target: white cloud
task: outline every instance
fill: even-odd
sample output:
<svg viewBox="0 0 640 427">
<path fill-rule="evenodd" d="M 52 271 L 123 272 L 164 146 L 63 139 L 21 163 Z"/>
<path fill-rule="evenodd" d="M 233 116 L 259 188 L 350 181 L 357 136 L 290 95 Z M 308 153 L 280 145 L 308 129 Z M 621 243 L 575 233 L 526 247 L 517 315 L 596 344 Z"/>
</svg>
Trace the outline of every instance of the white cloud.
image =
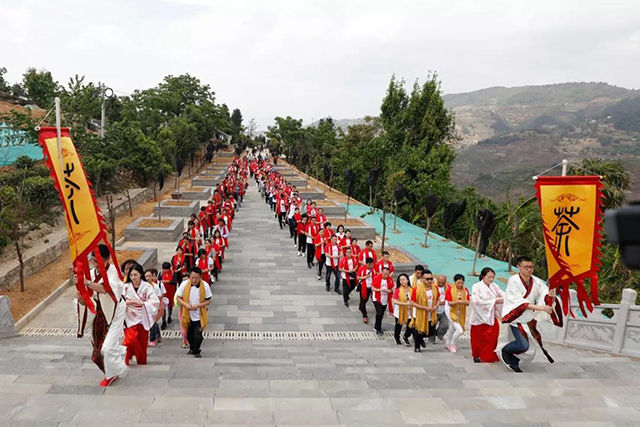
<svg viewBox="0 0 640 427">
<path fill-rule="evenodd" d="M 156 85 L 164 75 L 188 72 L 213 86 L 219 101 L 241 109 L 247 120 L 254 116 L 263 128 L 277 115 L 290 115 L 308 120 L 328 115 L 338 118 L 376 114 L 391 73 L 406 78 L 409 83 L 427 77 L 429 70 L 437 70 L 447 92 L 461 92 L 496 85 L 508 86 L 584 80 L 601 81 L 628 87 L 638 87 L 636 71 L 640 66 L 640 4 L 633 1 L 557 0 L 448 0 L 340 0 L 307 1 L 295 0 L 238 0 L 233 2 L 217 0 L 120 0 L 102 1 L 60 0 L 56 2 L 0 0 L 2 59 L 10 80 L 18 80 L 28 65 L 49 69 L 62 83 L 75 74 L 85 74 L 90 81 L 102 81 L 125 92 Z"/>
</svg>

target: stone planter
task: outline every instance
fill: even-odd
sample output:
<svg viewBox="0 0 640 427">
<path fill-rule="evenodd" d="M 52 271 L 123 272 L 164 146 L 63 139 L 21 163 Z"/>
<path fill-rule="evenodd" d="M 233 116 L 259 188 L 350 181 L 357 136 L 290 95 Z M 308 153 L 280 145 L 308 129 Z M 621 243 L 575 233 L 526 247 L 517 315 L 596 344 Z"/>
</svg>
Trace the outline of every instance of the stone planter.
<svg viewBox="0 0 640 427">
<path fill-rule="evenodd" d="M 299 195 L 303 200 L 305 203 L 307 199 L 316 200 L 324 200 L 325 198 L 325 193 L 320 191 L 298 191 Z"/>
<path fill-rule="evenodd" d="M 364 247 L 365 242 L 368 240 L 374 240 L 376 233 L 375 228 L 359 218 L 348 217 L 346 219 L 350 222 L 357 223 L 357 225 L 350 224 L 346 225 L 343 217 L 327 217 L 328 221 L 332 224 L 332 227 L 335 231 L 340 224 L 344 224 L 345 229 L 350 229 L 352 237 L 357 238 L 361 247 Z"/>
<path fill-rule="evenodd" d="M 404 273 L 410 276 L 414 273 L 416 265 L 422 265 L 425 269 L 428 268 L 428 264 L 420 260 L 416 257 L 407 251 L 402 247 L 390 246 L 385 245 L 385 250 L 397 250 L 411 260 L 408 262 L 396 262 L 392 259 L 395 268 L 394 277 L 398 277 L 400 274 Z M 360 246 L 364 247 L 364 243 Z M 375 250 L 380 249 L 378 248 L 374 248 Z"/>
<path fill-rule="evenodd" d="M 176 201 L 167 199 L 160 202 L 160 209 L 156 203 L 154 210 L 155 215 L 159 217 L 159 210 L 161 209 L 161 216 L 166 217 L 189 218 L 193 214 L 199 212 L 200 202 L 199 200 L 185 200 L 183 201 L 190 204 L 184 206 L 171 206 L 171 203 Z"/>
<path fill-rule="evenodd" d="M 215 156 L 223 158 L 229 158 L 233 159 L 236 155 L 237 154 L 233 151 L 220 151 L 215 153 Z"/>
<path fill-rule="evenodd" d="M 209 188 L 205 187 L 195 189 L 191 187 L 186 187 L 188 188 L 181 189 L 180 192 L 175 192 L 171 194 L 172 199 L 183 200 L 209 200 L 212 196 L 213 192 L 213 188 Z"/>
<path fill-rule="evenodd" d="M 202 187 L 214 187 L 221 182 L 222 182 L 223 178 L 219 175 L 213 176 L 215 175 L 199 175 L 192 179 L 192 185 Z"/>
<path fill-rule="evenodd" d="M 301 178 L 297 177 L 295 178 L 290 178 L 292 179 L 286 178 L 285 177 L 285 181 L 291 185 L 293 186 L 302 187 L 306 187 L 307 185 L 307 181 Z"/>
<path fill-rule="evenodd" d="M 143 267 L 145 271 L 151 268 L 158 268 L 158 250 L 155 248 L 131 247 L 116 247 L 116 251 L 141 251 L 144 253 L 136 261 Z M 121 262 L 125 260 L 118 259 Z"/>
<path fill-rule="evenodd" d="M 168 227 L 142 227 L 138 224 L 145 220 L 157 220 L 157 218 L 151 217 L 142 217 L 135 220 L 135 221 L 125 228 L 125 237 L 127 241 L 154 242 L 176 242 L 181 234 L 184 230 L 184 220 L 180 218 L 174 218 Z"/>
<path fill-rule="evenodd" d="M 211 170 L 207 169 L 200 172 L 199 176 L 212 177 L 216 177 L 223 178 L 225 175 L 226 169 L 225 171 L 217 170 Z"/>
<path fill-rule="evenodd" d="M 336 217 L 344 216 L 345 212 L 345 207 L 342 205 L 329 200 L 316 199 L 317 201 L 323 203 L 317 203 L 317 207 L 323 209 L 324 213 L 327 217 L 331 216 Z"/>
</svg>

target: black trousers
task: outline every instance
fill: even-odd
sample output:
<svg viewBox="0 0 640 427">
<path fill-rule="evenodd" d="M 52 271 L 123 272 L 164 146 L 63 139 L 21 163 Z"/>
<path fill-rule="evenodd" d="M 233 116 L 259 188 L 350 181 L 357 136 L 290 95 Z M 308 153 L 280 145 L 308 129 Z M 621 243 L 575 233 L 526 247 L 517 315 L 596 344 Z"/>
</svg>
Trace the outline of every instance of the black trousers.
<svg viewBox="0 0 640 427">
<path fill-rule="evenodd" d="M 399 341 L 403 324 L 398 323 L 398 318 L 395 318 L 395 322 L 394 337 L 397 341 Z M 407 339 L 412 335 L 413 331 L 411 327 L 409 325 L 410 320 L 409 320 L 405 328 L 404 338 Z M 405 309 L 407 308 L 401 307 L 401 309 Z"/>
<path fill-rule="evenodd" d="M 359 309 L 362 314 L 363 318 L 368 316 L 367 310 L 366 306 L 371 296 L 371 291 L 369 288 L 367 294 L 366 298 L 362 298 L 362 293 L 360 293 L 360 300 Z M 366 286 L 366 285 L 367 284 L 363 285 Z"/>
<path fill-rule="evenodd" d="M 302 253 L 305 253 L 306 249 L 306 235 L 302 234 L 298 234 L 297 236 L 298 244 L 298 251 Z"/>
<path fill-rule="evenodd" d="M 149 333 L 149 340 L 150 342 L 154 342 L 158 340 L 161 336 L 161 333 L 160 328 L 157 322 L 150 328 Z"/>
<path fill-rule="evenodd" d="M 419 332 L 417 329 L 413 328 L 412 333 L 413 331 L 414 341 L 414 347 L 417 349 L 421 346 L 425 339 L 435 335 L 436 331 L 436 328 L 429 323 L 428 326 L 428 330 L 425 334 L 425 332 Z"/>
<path fill-rule="evenodd" d="M 281 229 L 283 229 L 284 223 L 283 225 L 286 213 L 282 212 L 279 212 L 278 215 L 278 220 L 280 228 Z"/>
<path fill-rule="evenodd" d="M 342 279 L 343 293 L 343 299 L 344 303 L 348 303 L 350 299 L 349 295 L 355 288 L 355 281 L 352 277 L 349 282 L 347 279 Z"/>
<path fill-rule="evenodd" d="M 187 339 L 189 343 L 191 352 L 195 355 L 201 353 L 201 346 L 203 339 L 202 332 L 200 326 L 200 321 L 195 321 L 191 320 L 187 329 Z"/>
<path fill-rule="evenodd" d="M 324 266 L 326 261 L 326 257 L 325 254 L 321 254 L 321 258 L 318 264 L 318 276 L 320 277 L 322 276 L 322 272 L 323 266 Z"/>
<path fill-rule="evenodd" d="M 387 306 L 385 303 L 383 306 L 383 304 L 377 301 L 373 302 L 376 312 L 375 323 L 374 327 L 376 331 L 381 331 L 382 329 L 382 322 Z"/>
<path fill-rule="evenodd" d="M 314 243 L 308 243 L 306 244 L 307 246 L 307 263 L 308 265 L 312 265 L 315 254 L 315 248 L 313 244 Z"/>
<path fill-rule="evenodd" d="M 295 239 L 293 241 L 297 243 L 297 235 L 296 230 L 297 222 L 292 218 L 290 219 L 289 220 L 289 225 L 290 237 Z"/>
<path fill-rule="evenodd" d="M 325 281 L 326 287 L 330 289 L 331 285 L 331 275 L 334 274 L 335 278 L 335 282 L 334 289 L 335 291 L 339 290 L 340 282 L 340 278 L 338 270 L 338 268 L 333 268 L 332 266 L 328 265 L 326 267 Z"/>
</svg>

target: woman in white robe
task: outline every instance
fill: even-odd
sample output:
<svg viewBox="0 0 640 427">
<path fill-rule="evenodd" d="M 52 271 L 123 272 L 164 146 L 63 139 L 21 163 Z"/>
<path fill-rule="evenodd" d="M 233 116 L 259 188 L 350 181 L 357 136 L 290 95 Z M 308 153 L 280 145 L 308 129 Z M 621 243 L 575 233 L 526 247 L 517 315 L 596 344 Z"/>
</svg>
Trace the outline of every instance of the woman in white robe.
<svg viewBox="0 0 640 427">
<path fill-rule="evenodd" d="M 131 268 L 124 284 L 124 296 L 126 303 L 126 307 L 125 320 L 126 324 L 124 345 L 126 346 L 125 364 L 129 365 L 131 358 L 135 356 L 138 365 L 145 365 L 147 361 L 147 349 L 149 338 L 149 331 L 155 322 L 160 302 L 156 292 L 152 285 L 143 280 L 144 275 L 144 271 L 141 265 L 136 263 Z"/>
<path fill-rule="evenodd" d="M 497 345 L 500 329 L 501 310 L 504 299 L 504 292 L 493 281 L 495 277 L 495 271 L 487 266 L 481 271 L 480 281 L 472 287 L 471 300 L 471 305 L 472 311 L 470 321 L 471 328 L 470 329 L 472 354 L 475 363 L 492 363 L 499 360 L 496 354 L 495 349 Z"/>
</svg>

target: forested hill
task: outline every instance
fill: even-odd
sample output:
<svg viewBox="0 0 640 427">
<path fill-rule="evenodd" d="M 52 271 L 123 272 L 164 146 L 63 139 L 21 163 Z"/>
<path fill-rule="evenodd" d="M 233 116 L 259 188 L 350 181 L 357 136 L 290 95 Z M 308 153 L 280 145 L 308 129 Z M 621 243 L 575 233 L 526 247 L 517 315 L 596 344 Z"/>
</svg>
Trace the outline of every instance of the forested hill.
<svg viewBox="0 0 640 427">
<path fill-rule="evenodd" d="M 627 89 L 602 83 L 567 83 L 551 85 L 508 88 L 496 87 L 468 93 L 448 95 L 444 97 L 447 106 L 455 111 L 458 131 L 462 139 L 458 148 L 458 155 L 452 176 L 455 183 L 461 185 L 471 185 L 487 196 L 500 199 L 508 188 L 516 195 L 531 195 L 533 191 L 531 176 L 559 162 L 564 158 L 577 161 L 587 157 L 602 157 L 620 160 L 636 177 L 640 178 L 640 91 Z M 640 199 L 640 185 L 634 184 L 631 197 Z"/>
</svg>

